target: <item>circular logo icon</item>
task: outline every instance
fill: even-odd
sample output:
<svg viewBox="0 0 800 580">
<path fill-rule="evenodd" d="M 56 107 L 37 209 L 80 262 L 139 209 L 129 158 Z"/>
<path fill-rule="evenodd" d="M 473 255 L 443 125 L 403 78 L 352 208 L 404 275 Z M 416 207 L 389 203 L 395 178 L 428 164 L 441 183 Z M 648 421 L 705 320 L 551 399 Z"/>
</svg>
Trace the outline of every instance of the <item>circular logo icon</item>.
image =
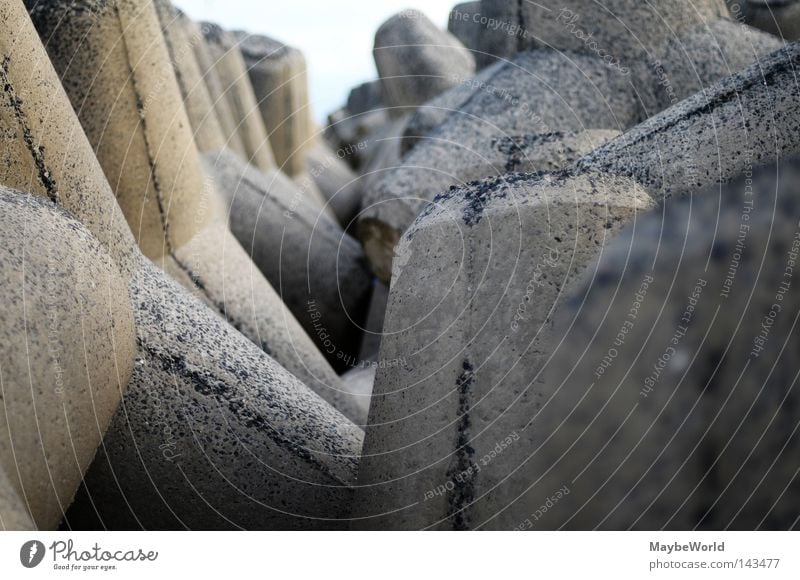
<svg viewBox="0 0 800 580">
<path fill-rule="evenodd" d="M 45 555 L 45 547 L 43 543 L 37 540 L 30 540 L 23 544 L 20 550 L 20 560 L 23 566 L 27 568 L 33 568 L 40 564 Z"/>
</svg>

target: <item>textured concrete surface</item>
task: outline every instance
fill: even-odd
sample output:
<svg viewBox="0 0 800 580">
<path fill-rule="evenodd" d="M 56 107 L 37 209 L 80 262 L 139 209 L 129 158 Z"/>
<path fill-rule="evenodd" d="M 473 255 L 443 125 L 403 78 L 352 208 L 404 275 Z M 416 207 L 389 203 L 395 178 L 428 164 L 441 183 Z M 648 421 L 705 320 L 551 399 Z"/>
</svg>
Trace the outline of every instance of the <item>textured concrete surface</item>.
<svg viewBox="0 0 800 580">
<path fill-rule="evenodd" d="M 231 229 L 255 263 L 274 287 L 316 346 L 336 369 L 346 368 L 348 360 L 357 357 L 371 291 L 371 277 L 360 245 L 335 222 L 304 202 L 301 194 L 285 176 L 275 171 L 272 176 L 263 175 L 240 162 L 231 153 L 206 157 L 206 165 L 228 196 Z M 336 394 L 320 385 L 318 391 L 325 399 Z"/>
<path fill-rule="evenodd" d="M 245 159 L 249 158 L 248 153 L 238 129 L 239 122 L 230 102 L 230 98 L 226 92 L 228 87 L 223 84 L 216 67 L 217 61 L 203 31 L 209 32 L 214 25 L 199 25 L 184 15 L 179 18 L 179 22 L 185 29 L 185 34 L 189 39 L 194 51 L 196 60 L 211 98 L 224 134 L 227 139 L 227 146 Z"/>
<path fill-rule="evenodd" d="M 359 481 L 363 490 L 357 503 L 361 515 L 379 516 L 420 501 L 419 505 L 362 523 L 364 527 L 440 528 L 495 527 L 506 528 L 528 516 L 518 512 L 488 521 L 494 507 L 469 509 L 473 500 L 491 492 L 494 479 L 477 477 L 469 465 L 489 454 L 497 444 L 504 454 L 545 401 L 539 390 L 525 388 L 541 379 L 539 372 L 555 344 L 552 321 L 563 298 L 574 290 L 574 277 L 584 270 L 615 230 L 635 215 L 633 206 L 578 220 L 583 209 L 577 193 L 595 191 L 587 199 L 621 205 L 620 192 L 642 192 L 649 200 L 696 193 L 733 178 L 753 165 L 797 152 L 798 90 L 792 73 L 800 58 L 800 45 L 791 45 L 636 127 L 557 175 L 516 174 L 480 181 L 440 196 L 403 239 L 395 263 L 381 359 L 406 358 L 413 372 L 397 368 L 378 369 Z M 494 453 L 492 473 L 501 476 L 518 465 L 512 452 L 508 464 Z M 530 218 L 540 205 L 547 208 L 538 220 Z M 424 498 L 442 485 L 453 489 Z M 599 231 L 581 235 L 578 225 Z M 524 486 L 503 493 L 523 493 Z M 638 211 L 652 206 L 642 200 Z M 447 483 L 458 477 L 461 485 Z"/>
<path fill-rule="evenodd" d="M 608 0 L 602 4 L 580 0 L 567 0 L 536 2 L 513 2 L 506 0 L 482 0 L 482 14 L 500 23 L 493 32 L 487 34 L 487 52 L 500 57 L 509 57 L 518 51 L 544 47 L 562 50 L 573 50 L 597 55 L 611 66 L 631 66 L 636 62 L 692 28 L 729 15 L 725 0 L 694 0 L 688 10 L 686 0 L 661 0 L 657 4 L 626 0 Z"/>
<path fill-rule="evenodd" d="M 796 527 L 799 514 L 797 473 L 800 463 L 797 405 L 797 367 L 792 353 L 797 352 L 798 332 L 795 324 L 800 308 L 794 286 L 796 254 L 800 246 L 798 164 L 785 161 L 760 171 L 750 171 L 730 186 L 666 206 L 665 211 L 642 219 L 611 244 L 555 323 L 560 344 L 548 366 L 542 398 L 547 403 L 532 422 L 529 447 L 513 457 L 520 469 L 485 498 L 499 520 L 516 525 L 507 513 L 533 513 L 552 489 L 568 484 L 572 492 L 553 509 L 533 520 L 535 528 L 679 529 L 784 530 Z"/>
<path fill-rule="evenodd" d="M 471 51 L 476 62 L 476 64 L 485 62 L 485 56 L 480 53 L 481 49 L 481 38 L 484 32 L 480 24 L 481 10 L 481 4 L 480 0 L 461 3 L 454 6 L 449 15 L 447 28 L 449 33 L 456 37 L 467 49 Z"/>
<path fill-rule="evenodd" d="M 135 350 L 134 321 L 125 285 L 111 257 L 86 227 L 46 198 L 0 187 L 0 305 L 0 342 L 3 351 L 0 426 L 0 470 L 5 472 L 13 490 L 29 509 L 31 518 L 40 529 L 56 529 L 92 460 L 131 376 Z"/>
<path fill-rule="evenodd" d="M 308 148 L 305 153 L 305 159 L 309 174 L 325 197 L 328 204 L 343 228 L 350 229 L 354 224 L 360 210 L 363 192 L 359 176 L 355 173 L 345 161 L 347 150 L 341 148 L 335 151 L 321 139 L 315 138 L 313 143 Z"/>
<path fill-rule="evenodd" d="M 227 138 L 220 122 L 209 91 L 203 80 L 203 75 L 197 62 L 192 45 L 192 39 L 185 34 L 190 24 L 182 21 L 186 16 L 179 13 L 169 0 L 155 0 L 155 5 L 170 58 L 181 93 L 185 109 L 193 130 L 195 143 L 201 152 L 220 150 L 227 146 Z"/>
<path fill-rule="evenodd" d="M 238 41 L 233 33 L 225 30 L 213 23 L 202 23 L 202 29 L 213 59 L 213 67 L 222 84 L 223 93 L 227 99 L 234 116 L 236 127 L 246 151 L 247 156 L 246 160 L 262 171 L 268 171 L 276 166 L 276 160 L 273 152 L 254 91 L 247 74 L 247 68 L 240 49 Z"/>
<path fill-rule="evenodd" d="M 381 81 L 379 79 L 360 84 L 352 89 L 349 94 L 346 105 L 346 109 L 352 114 L 360 114 L 382 108 L 385 106 Z"/>
<path fill-rule="evenodd" d="M 487 142 L 499 136 L 515 137 L 519 135 L 588 129 L 623 130 L 740 69 L 780 46 L 777 40 L 755 30 L 724 20 L 715 20 L 707 27 L 703 24 L 675 26 L 684 33 L 676 39 L 652 47 L 647 59 L 635 59 L 627 65 L 611 66 L 597 55 L 584 49 L 580 54 L 542 50 L 519 53 L 511 60 L 482 71 L 475 78 L 461 80 L 467 89 L 452 89 L 439 103 L 433 102 L 422 108 L 427 112 L 409 119 L 407 146 L 412 147 L 399 167 L 365 190 L 364 205 L 373 208 L 362 213 L 363 230 L 360 234 L 374 271 L 381 277 L 390 269 L 393 242 L 409 226 L 426 202 L 431 201 L 449 175 L 457 185 L 454 159 L 468 166 L 474 143 Z M 436 174 L 440 183 L 427 189 L 418 185 L 430 181 Z"/>
<path fill-rule="evenodd" d="M 311 114 L 308 95 L 308 84 L 305 59 L 299 50 L 265 36 L 237 33 L 249 77 L 254 89 L 263 120 L 279 167 L 292 178 L 304 173 L 306 167 L 304 155 L 312 140 Z"/>
<path fill-rule="evenodd" d="M 2 61 L 0 68 L 3 105 L 0 109 L 0 183 L 12 188 L 45 196 L 74 214 L 104 245 L 125 277 L 129 276 L 138 263 L 140 254 L 124 216 L 117 203 L 101 168 L 42 45 L 20 0 L 0 5 L 0 46 Z"/>
<path fill-rule="evenodd" d="M 414 10 L 405 10 L 387 20 L 376 32 L 373 53 L 383 90 L 384 100 L 392 116 L 401 116 L 456 84 L 456 79 L 472 76 L 476 70 L 473 55 L 452 35 L 438 28 L 421 12 Z"/>
<path fill-rule="evenodd" d="M 561 294 L 601 249 L 604 242 L 637 214 L 654 207 L 647 193 L 628 179 L 589 174 L 574 180 L 517 176 L 491 178 L 451 191 L 408 231 L 398 249 L 379 360 L 403 362 L 378 368 L 361 464 L 354 516 L 364 518 L 353 523 L 358 528 L 417 529 L 421 528 L 466 529 L 472 524 L 458 515 L 483 489 L 479 480 L 462 493 L 460 489 L 426 498 L 426 493 L 459 478 L 475 477 L 468 469 L 511 433 L 500 433 L 492 424 L 513 403 L 516 417 L 525 416 L 536 400 L 521 398 L 523 386 L 533 380 L 545 359 L 549 343 L 546 320 L 559 305 Z"/>
<path fill-rule="evenodd" d="M 241 458 L 254 440 L 259 442 L 256 461 L 286 468 L 286 473 L 305 474 L 310 490 L 303 491 L 301 518 L 325 518 L 349 509 L 347 492 L 339 484 L 355 479 L 354 457 L 360 448 L 362 432 L 248 341 L 142 257 L 67 99 L 20 1 L 3 5 L 2 26 L 12 27 L 26 42 L 17 41 L 3 60 L 4 96 L 13 106 L 3 107 L 4 132 L 4 167 L 24 170 L 4 172 L 4 178 L 20 181 L 27 177 L 38 194 L 64 204 L 98 233 L 99 243 L 75 219 L 29 196 L 13 196 L 26 204 L 24 210 L 0 212 L 1 219 L 24 223 L 27 243 L 43 247 L 26 260 L 26 274 L 31 283 L 48 278 L 46 307 L 51 301 L 52 271 L 62 274 L 58 282 L 82 292 L 77 305 L 63 290 L 52 305 L 67 314 L 83 306 L 86 319 L 47 328 L 47 339 L 53 332 L 70 334 L 69 347 L 84 343 L 84 331 L 99 341 L 83 355 L 36 366 L 36 372 L 49 373 L 46 382 L 24 371 L 24 378 L 43 385 L 58 381 L 58 370 L 70 383 L 60 401 L 68 410 L 45 424 L 36 448 L 42 453 L 69 418 L 73 449 L 47 457 L 54 469 L 65 463 L 71 469 L 55 484 L 67 486 L 84 472 L 85 449 L 94 436 L 97 440 L 113 408 L 98 376 L 112 369 L 118 381 L 112 393 L 118 400 L 132 368 L 131 399 L 120 406 L 102 445 L 103 466 L 92 465 L 91 473 L 101 472 L 112 455 L 120 460 L 111 464 L 115 473 L 129 469 L 130 497 L 138 499 L 154 488 L 169 498 L 174 490 L 181 491 L 173 506 L 171 526 L 194 513 L 208 527 L 225 525 L 224 511 L 200 514 L 196 507 L 204 498 L 229 498 L 231 482 L 245 489 L 250 468 Z M 257 495 L 239 524 L 255 527 L 282 527 L 283 517 L 296 522 L 298 518 L 281 514 L 281 499 L 292 495 L 298 481 L 259 476 Z M 121 503 L 94 504 L 111 513 L 106 521 L 128 525 L 125 497 L 114 496 L 117 482 L 111 478 L 93 490 Z M 133 353 L 123 351 L 132 326 L 118 319 L 111 327 L 120 337 L 107 336 L 109 313 L 125 307 L 129 295 L 135 326 Z M 158 528 L 164 521 L 163 511 L 138 508 L 136 527 Z M 185 459 L 176 471 L 163 468 L 165 463 L 176 460 L 178 440 Z M 93 508 L 83 492 L 74 513 L 95 513 Z M 55 338 L 43 348 L 31 351 L 61 357 Z M 21 133 L 35 143 L 28 150 L 11 148 Z M 73 408 L 92 415 L 89 428 L 83 428 Z M 33 420 L 12 430 L 26 436 L 37 424 Z M 41 293 L 27 287 L 31 307 L 40 301 Z M 206 421 L 209 415 L 222 412 L 224 426 Z M 231 504 L 231 515 L 246 512 L 241 500 Z M 268 502 L 275 509 L 257 515 L 254 508 Z M 19 292 L 24 288 L 18 283 L 0 285 L 9 292 Z M 173 424 L 151 422 L 162 414 L 175 419 Z M 36 478 L 33 492 L 50 482 L 45 476 Z M 34 392 L 39 400 L 58 393 L 46 389 Z M 145 457 L 161 462 L 136 471 Z M 36 162 L 37 173 L 30 174 L 26 154 Z M 49 216 L 55 212 L 55 224 L 68 225 L 63 236 Z M 82 267 L 66 272 L 76 255 Z M 0 231 L 10 236 L 17 228 L 11 223 Z M 38 260 L 54 258 L 46 267 L 39 267 Z M 62 436 L 57 448 L 62 450 L 69 439 Z M 63 496 L 65 510 L 74 489 Z M 109 244 L 114 262 L 102 251 Z M 13 244 L 3 243 L 6 252 L 14 252 Z M 13 326 L 8 321 L 1 326 L 10 333 Z M 16 251 L 12 259 L 19 261 L 24 255 Z M 289 433 L 291 442 L 275 434 Z M 9 118 L 20 125 L 16 134 Z M 46 407 L 36 406 L 41 418 Z M 95 311 L 106 303 L 106 313 Z M 14 344 L 22 345 L 17 332 Z"/>
<path fill-rule="evenodd" d="M 324 378 L 334 376 L 332 368 L 228 229 L 223 203 L 210 179 L 206 179 L 183 106 L 152 4 L 127 1 L 94 4 L 95 13 L 73 12 L 75 4 L 49 3 L 47 10 L 34 11 L 35 21 L 51 44 L 50 53 L 74 104 L 90 100 L 96 107 L 76 109 L 144 254 L 148 256 L 232 323 L 236 328 L 303 381 L 338 389 Z M 158 65 L 134 68 L 132 63 L 151 60 Z M 59 61 L 63 54 L 70 54 L 69 62 Z M 85 82 L 87 71 L 91 71 L 92 83 Z M 116 41 L 122 35 L 126 43 Z M 69 63 L 82 63 L 72 68 Z"/>
<path fill-rule="evenodd" d="M 225 323 L 152 266 L 144 266 L 131 283 L 138 334 L 138 355 L 129 389 L 81 491 L 67 517 L 68 526 L 80 529 L 289 529 L 340 528 L 346 524 L 363 432 Z"/>
<path fill-rule="evenodd" d="M 638 111 L 630 84 L 624 74 L 598 63 L 595 57 L 573 54 L 569 64 L 565 64 L 563 55 L 546 51 L 520 53 L 513 61 L 492 69 L 492 76 L 478 75 L 477 81 L 462 79 L 474 89 L 468 100 L 427 138 L 422 142 L 417 142 L 403 160 L 371 182 L 365 181 L 363 210 L 360 216 L 359 234 L 374 273 L 384 281 L 389 279 L 394 246 L 401 235 L 428 202 L 451 185 L 463 182 L 451 168 L 457 166 L 464 167 L 483 162 L 482 155 L 497 138 L 562 131 L 578 131 L 585 128 L 624 128 L 638 120 Z M 489 173 L 502 173 L 502 168 Z M 475 152 L 476 142 L 481 149 Z"/>
</svg>

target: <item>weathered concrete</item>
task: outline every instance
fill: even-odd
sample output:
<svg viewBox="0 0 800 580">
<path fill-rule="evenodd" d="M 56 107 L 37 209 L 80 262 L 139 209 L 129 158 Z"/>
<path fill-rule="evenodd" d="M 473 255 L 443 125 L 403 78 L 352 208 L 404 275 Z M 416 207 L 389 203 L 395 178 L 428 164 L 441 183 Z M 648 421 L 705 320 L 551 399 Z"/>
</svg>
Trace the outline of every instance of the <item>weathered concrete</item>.
<svg viewBox="0 0 800 580">
<path fill-rule="evenodd" d="M 0 417 L 0 470 L 12 475 L 10 481 L 15 494 L 28 506 L 32 520 L 42 529 L 54 529 L 59 523 L 92 460 L 115 411 L 132 372 L 135 349 L 133 318 L 125 285 L 111 257 L 83 224 L 44 198 L 0 187 L 0 303 L 0 342 L 3 352 L 2 377 L 2 413 Z M 25 524 L 16 517 L 14 525 Z"/>
<path fill-rule="evenodd" d="M 171 69 L 154 9 L 146 0 L 93 3 L 94 13 L 83 12 L 67 1 L 33 9 L 40 32 L 51 44 L 51 55 L 110 183 L 144 253 L 221 314 L 239 330 L 304 382 L 320 390 L 337 388 L 334 371 L 230 232 L 224 209 L 211 181 L 206 180 Z M 92 101 L 91 110 L 77 104 Z M 143 61 L 147 66 L 132 66 Z M 70 57 L 62 63 L 63 54 Z"/>
<path fill-rule="evenodd" d="M 800 434 L 797 427 L 797 369 L 793 355 L 799 345 L 796 323 L 800 308 L 797 293 L 789 291 L 800 238 L 797 217 L 800 205 L 798 164 L 782 161 L 777 172 L 775 165 L 695 199 L 677 202 L 635 224 L 609 246 L 576 293 L 576 298 L 554 321 L 561 342 L 549 364 L 541 395 L 547 402 L 530 426 L 537 443 L 508 458 L 521 468 L 492 492 L 491 507 L 502 521 L 511 522 L 503 510 L 516 514 L 534 513 L 552 490 L 568 484 L 571 492 L 554 509 L 529 520 L 534 528 L 681 529 L 786 530 L 798 525 L 799 505 Z"/>
<path fill-rule="evenodd" d="M 443 124 L 454 113 L 458 114 L 463 106 L 465 106 L 478 90 L 490 87 L 487 83 L 493 79 L 500 65 L 500 63 L 477 72 L 475 76 L 463 79 L 456 85 L 415 109 L 409 117 L 405 127 L 401 149 L 401 156 L 405 156 L 418 142 L 433 134 L 436 128 Z"/>
<path fill-rule="evenodd" d="M 481 49 L 481 37 L 484 31 L 480 24 L 481 3 L 480 0 L 461 3 L 454 6 L 449 15 L 448 22 L 448 32 L 457 38 L 465 47 L 471 51 L 477 64 L 484 61 L 483 55 L 479 53 Z"/>
<path fill-rule="evenodd" d="M 800 38 L 800 3 L 796 0 L 726 0 L 733 17 L 752 26 L 788 40 L 795 40 Z"/>
<path fill-rule="evenodd" d="M 691 29 L 729 15 L 725 0 L 694 0 L 689 10 L 685 0 L 662 0 L 657 4 L 640 2 L 633 0 L 608 0 L 602 4 L 580 0 L 567 0 L 536 2 L 515 2 L 507 0 L 482 0 L 482 14 L 500 24 L 493 33 L 487 34 L 487 42 L 494 42 L 494 50 L 486 50 L 499 57 L 509 57 L 519 51 L 545 47 L 594 54 L 611 66 L 630 66 Z"/>
<path fill-rule="evenodd" d="M 383 90 L 384 100 L 391 115 L 397 117 L 405 114 L 456 84 L 459 78 L 469 77 L 476 71 L 473 55 L 452 35 L 439 29 L 421 12 L 414 10 L 406 10 L 388 19 L 376 32 L 373 53 Z"/>
<path fill-rule="evenodd" d="M 378 369 L 359 474 L 359 485 L 354 516 L 364 518 L 353 523 L 360 528 L 416 529 L 428 526 L 463 530 L 473 524 L 459 514 L 484 491 L 480 481 L 450 489 L 447 494 L 432 495 L 439 485 L 453 487 L 457 478 L 475 478 L 466 471 L 508 434 L 494 429 L 493 422 L 513 404 L 525 418 L 536 399 L 518 398 L 543 361 L 548 343 L 544 323 L 563 289 L 601 249 L 603 241 L 636 215 L 652 207 L 650 197 L 630 180 L 593 174 L 570 181 L 531 180 L 520 177 L 498 177 L 453 191 L 447 203 L 440 202 L 406 235 L 398 250 L 379 360 L 403 360 L 403 365 L 386 365 Z M 525 309 L 524 321 L 514 320 L 520 309 Z"/>
<path fill-rule="evenodd" d="M 345 108 L 352 114 L 358 114 L 370 112 L 385 107 L 381 82 L 379 79 L 360 84 L 352 89 L 349 94 Z"/>
<path fill-rule="evenodd" d="M 610 128 L 625 127 L 635 122 L 638 112 L 633 92 L 626 76 L 597 62 L 594 57 L 573 54 L 570 65 L 566 66 L 562 55 L 545 50 L 518 54 L 514 60 L 495 69 L 491 78 L 478 76 L 470 99 L 426 140 L 416 144 L 400 163 L 371 182 L 366 182 L 359 225 L 359 235 L 373 270 L 378 277 L 388 283 L 394 247 L 401 235 L 428 202 L 451 184 L 464 183 L 453 167 L 466 167 L 478 163 L 498 138 L 563 131 L 578 131 L 585 128 Z M 484 175 L 503 173 L 504 159 L 500 168 L 487 171 Z M 496 150 L 493 157 L 503 157 Z"/>
<path fill-rule="evenodd" d="M 185 27 L 185 33 L 193 47 L 196 59 L 226 138 L 228 147 L 245 159 L 249 158 L 248 153 L 238 129 L 239 122 L 230 102 L 230 98 L 226 93 L 227 87 L 223 85 L 216 68 L 216 60 L 201 28 L 198 24 L 181 14 L 178 22 Z M 212 25 L 205 25 L 205 30 L 208 31 Z"/>
<path fill-rule="evenodd" d="M 179 14 L 169 0 L 154 0 L 155 5 L 170 58 L 181 93 L 188 118 L 194 133 L 194 139 L 200 152 L 217 151 L 227 147 L 227 138 L 220 122 L 208 89 L 203 80 L 203 75 L 197 62 L 191 42 L 200 40 L 187 37 L 186 32 L 188 24 L 180 21 L 187 16 Z"/>
<path fill-rule="evenodd" d="M 616 230 L 652 204 L 636 194 L 646 190 L 653 199 L 697 193 L 735 176 L 752 165 L 798 152 L 799 93 L 793 72 L 800 63 L 800 43 L 779 51 L 615 139 L 559 174 L 547 175 L 516 174 L 480 181 L 440 196 L 406 234 L 397 254 L 381 355 L 384 360 L 407 358 L 406 367 L 378 369 L 359 479 L 358 515 L 375 517 L 361 522 L 362 527 L 516 528 L 528 515 L 511 509 L 500 514 L 493 500 L 496 485 L 541 443 L 542 432 L 527 425 L 547 401 L 540 386 L 542 366 L 559 342 L 552 319 L 576 288 L 574 282 Z M 532 482 L 527 480 L 497 496 L 502 501 L 524 492 Z M 570 481 L 537 498 L 543 503 Z M 478 462 L 481 472 L 469 468 Z"/>
<path fill-rule="evenodd" d="M 37 172 L 7 171 L 3 178 L 27 179 L 40 196 L 50 195 L 82 220 L 108 249 L 118 267 L 122 290 L 114 288 L 114 274 L 83 277 L 96 286 L 85 294 L 87 298 L 98 292 L 117 309 L 129 301 L 134 310 L 136 350 L 124 357 L 121 339 L 101 339 L 95 350 L 71 359 L 69 369 L 91 363 L 90 373 L 114 365 L 122 386 L 126 368 L 132 365 L 134 378 L 105 438 L 100 458 L 114 457 L 113 471 L 126 473 L 126 496 L 113 496 L 119 482 L 89 475 L 88 480 L 102 482 L 91 491 L 103 495 L 108 503 L 75 505 L 75 513 L 93 513 L 96 506 L 109 524 L 126 525 L 127 500 L 154 489 L 169 499 L 173 521 L 190 521 L 200 528 L 221 526 L 230 499 L 230 526 L 284 528 L 298 525 L 298 517 L 280 506 L 303 505 L 300 517 L 323 518 L 310 525 L 331 526 L 349 503 L 352 494 L 338 483 L 355 480 L 354 454 L 360 448 L 362 432 L 229 326 L 213 311 L 199 303 L 140 254 L 107 182 L 21 2 L 10 2 L 0 7 L 0 39 L 14 39 L 11 51 L 3 44 L 4 96 L 19 107 L 3 107 L 2 111 L 15 111 L 13 117 L 37 147 L 14 149 L 18 134 L 3 127 L 3 168 L 35 166 L 21 158 L 27 155 L 36 162 Z M 164 514 L 149 504 L 136 511 L 137 527 L 157 528 L 164 523 Z M 92 315 L 89 321 L 80 320 L 58 331 L 77 333 L 82 326 L 91 335 L 103 337 L 91 327 L 96 322 L 111 323 L 107 317 Z M 259 490 L 244 517 L 241 497 L 233 502 L 230 485 Z M 91 392 L 95 404 L 104 402 L 96 383 L 75 382 L 75 392 Z M 308 484 L 319 483 L 323 489 L 312 489 L 279 475 L 279 468 L 288 473 L 305 473 Z M 103 408 L 88 430 L 77 431 L 71 423 L 70 439 L 82 441 L 98 428 Z M 55 251 L 81 254 L 81 244 L 65 243 Z M 69 217 L 69 236 L 84 236 L 82 226 Z M 242 456 L 270 466 L 265 472 L 252 470 Z M 38 277 L 44 272 L 30 259 L 25 267 L 29 276 Z M 176 461 L 177 445 L 184 454 L 179 470 L 165 468 Z M 67 454 L 56 454 L 55 461 L 75 461 L 75 448 Z M 47 219 L 28 220 L 26 227 L 45 227 Z M 23 218 L 24 212 L 3 212 L 3 219 Z M 291 445 L 274 433 L 285 433 L 294 437 Z M 37 236 L 32 243 L 48 244 L 49 236 Z M 124 335 L 126 327 L 119 322 L 111 328 Z M 208 417 L 223 417 L 224 425 L 209 421 Z M 74 337 L 68 345 L 82 344 L 83 337 Z M 89 474 L 108 468 L 94 464 Z M 117 362 L 107 349 L 116 347 Z M 158 422 L 161 417 L 171 418 L 175 423 Z M 217 511 L 200 513 L 211 504 Z M 97 250 L 84 250 L 85 260 Z M 258 479 L 246 481 L 248 472 Z M 70 263 L 59 259 L 58 267 Z"/>
<path fill-rule="evenodd" d="M 244 145 L 247 155 L 246 160 L 262 171 L 268 171 L 276 166 L 276 161 L 259 108 L 257 99 L 247 74 L 244 60 L 237 40 L 233 34 L 212 23 L 202 23 L 202 29 L 213 59 L 213 67 L 222 84 L 224 94 L 227 98 L 236 123 L 236 128 Z"/>
<path fill-rule="evenodd" d="M 385 109 L 379 109 L 355 115 L 351 113 L 345 108 L 341 108 L 330 114 L 328 118 L 329 123 L 324 132 L 325 138 L 332 147 L 346 152 L 346 156 L 351 167 L 360 172 L 366 164 L 370 155 L 371 137 L 389 124 L 389 117 Z"/>
<path fill-rule="evenodd" d="M 124 401 L 109 430 L 106 441 L 85 480 L 85 486 L 66 518 L 72 528 L 153 529 L 292 529 L 339 528 L 345 525 L 363 432 L 221 320 L 152 267 L 142 267 L 130 289 L 137 304 L 136 321 L 139 332 L 139 351 L 135 370 Z"/>
<path fill-rule="evenodd" d="M 393 168 L 383 177 L 375 182 L 371 192 L 377 192 L 380 197 L 366 196 L 367 202 L 371 201 L 377 205 L 364 207 L 359 225 L 359 232 L 374 272 L 388 283 L 394 246 L 404 228 L 403 224 L 410 224 L 438 193 L 446 190 L 453 184 L 460 185 L 487 176 L 513 172 L 547 172 L 563 168 L 620 133 L 610 130 L 590 130 L 577 133 L 554 132 L 530 135 L 513 135 L 499 134 L 490 137 L 483 132 L 477 136 L 464 132 L 458 143 L 459 155 L 449 159 L 429 156 L 433 152 L 440 153 L 442 148 L 421 146 L 404 157 L 400 167 Z M 401 224 L 393 229 L 386 228 L 386 222 Z"/>
<path fill-rule="evenodd" d="M 323 141 L 319 139 L 315 139 L 313 144 L 305 151 L 305 158 L 309 174 L 327 200 L 329 205 L 342 227 L 347 230 L 354 224 L 361 207 L 361 201 L 363 193 L 359 177 L 344 160 L 347 156 L 345 149 L 333 150 Z"/>
<path fill-rule="evenodd" d="M 32 531 L 37 529 L 33 522 L 24 502 L 12 486 L 10 481 L 0 466 L 0 531 Z"/>
<path fill-rule="evenodd" d="M 304 153 L 311 144 L 312 137 L 311 116 L 308 93 L 308 84 L 305 59 L 299 50 L 265 36 L 237 33 L 241 50 L 278 166 L 291 177 L 297 177 L 306 170 Z"/>
<path fill-rule="evenodd" d="M 418 187 L 435 175 L 450 175 L 454 159 L 465 161 L 472 154 L 468 145 L 505 134 L 509 136 L 599 128 L 622 130 L 739 69 L 780 45 L 768 35 L 724 20 L 713 21 L 709 27 L 696 22 L 693 28 L 678 25 L 684 22 L 680 17 L 674 26 L 685 33 L 675 41 L 652 47 L 651 60 L 635 60 L 628 66 L 611 66 L 593 53 L 573 54 L 540 50 L 519 53 L 511 61 L 496 65 L 464 83 L 471 87 L 471 95 L 466 99 L 460 89 L 449 95 L 444 107 L 432 105 L 429 116 L 410 120 L 409 143 L 414 147 L 404 159 L 403 165 L 366 190 L 364 205 L 374 207 L 360 215 L 364 228 L 360 234 L 374 271 L 379 275 L 390 270 L 392 244 L 410 224 L 423 205 L 442 189 Z M 429 132 L 424 144 L 419 144 L 420 134 L 439 121 L 438 126 Z M 460 101 L 462 105 L 454 112 L 445 112 Z"/>
<path fill-rule="evenodd" d="M 302 195 L 285 176 L 276 171 L 266 176 L 240 162 L 231 153 L 218 156 L 206 156 L 206 165 L 226 193 L 232 231 L 256 264 L 272 284 L 313 341 L 335 369 L 345 369 L 349 361 L 357 357 L 371 291 L 371 277 L 359 243 L 345 233 L 338 224 L 303 201 Z M 318 392 L 353 419 L 359 420 L 341 404 L 330 397 L 338 396 L 337 392 L 319 385 Z"/>
</svg>

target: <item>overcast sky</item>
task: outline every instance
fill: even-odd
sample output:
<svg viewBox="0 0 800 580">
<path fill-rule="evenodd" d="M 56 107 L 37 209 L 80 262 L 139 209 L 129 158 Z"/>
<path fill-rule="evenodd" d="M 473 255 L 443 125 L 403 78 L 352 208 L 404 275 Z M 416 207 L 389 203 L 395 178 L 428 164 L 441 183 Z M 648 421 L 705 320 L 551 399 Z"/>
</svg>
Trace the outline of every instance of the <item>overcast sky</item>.
<svg viewBox="0 0 800 580">
<path fill-rule="evenodd" d="M 408 8 L 416 8 L 424 12 L 438 25 L 445 28 L 450 10 L 459 0 L 198 0 L 172 0 L 175 4 L 195 20 L 213 21 L 229 29 L 242 29 L 252 33 L 264 34 L 301 49 L 307 60 L 312 105 L 315 117 L 322 122 L 332 110 L 343 104 L 351 87 L 362 82 L 376 78 L 372 49 L 375 31 L 389 16 Z"/>
</svg>

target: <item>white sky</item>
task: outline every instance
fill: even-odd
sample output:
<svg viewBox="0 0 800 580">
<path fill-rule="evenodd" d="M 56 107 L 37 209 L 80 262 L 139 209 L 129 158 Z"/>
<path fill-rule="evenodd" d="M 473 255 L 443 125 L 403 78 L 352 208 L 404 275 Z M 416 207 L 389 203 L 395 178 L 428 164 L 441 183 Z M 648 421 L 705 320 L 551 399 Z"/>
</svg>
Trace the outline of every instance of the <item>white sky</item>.
<svg viewBox="0 0 800 580">
<path fill-rule="evenodd" d="M 327 114 L 343 104 L 351 88 L 361 82 L 376 78 L 372 49 L 375 31 L 390 16 L 405 9 L 416 8 L 427 14 L 437 25 L 446 28 L 449 12 L 458 0 L 174 0 L 174 4 L 196 20 L 213 21 L 228 29 L 240 29 L 269 36 L 302 50 L 307 61 L 312 105 L 315 117 L 321 121 L 327 118 Z"/>
</svg>

